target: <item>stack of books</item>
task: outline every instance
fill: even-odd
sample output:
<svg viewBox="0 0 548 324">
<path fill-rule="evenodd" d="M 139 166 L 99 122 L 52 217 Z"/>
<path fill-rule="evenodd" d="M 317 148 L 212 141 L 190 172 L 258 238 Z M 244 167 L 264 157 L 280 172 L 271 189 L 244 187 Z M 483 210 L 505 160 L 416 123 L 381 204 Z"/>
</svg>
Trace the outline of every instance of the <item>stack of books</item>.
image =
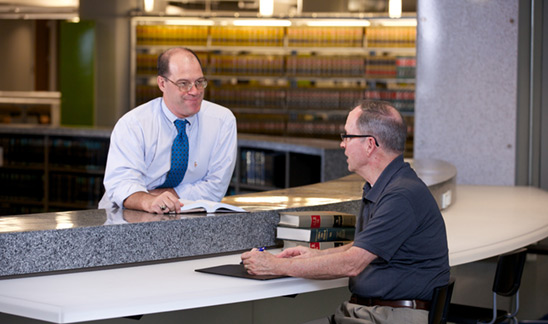
<svg viewBox="0 0 548 324">
<path fill-rule="evenodd" d="M 304 246 L 315 249 L 327 249 L 343 245 L 349 243 L 354 239 L 356 215 L 333 211 L 295 211 L 291 212 L 280 212 L 280 220 L 277 227 L 277 238 L 283 241 L 283 249 L 298 246 Z"/>
</svg>

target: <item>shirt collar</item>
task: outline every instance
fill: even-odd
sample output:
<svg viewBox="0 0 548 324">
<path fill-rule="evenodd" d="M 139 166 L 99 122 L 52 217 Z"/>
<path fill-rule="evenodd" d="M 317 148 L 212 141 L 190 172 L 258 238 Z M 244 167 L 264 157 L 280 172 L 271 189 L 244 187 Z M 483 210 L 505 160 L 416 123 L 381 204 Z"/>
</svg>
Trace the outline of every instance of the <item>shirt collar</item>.
<svg viewBox="0 0 548 324">
<path fill-rule="evenodd" d="M 404 161 L 403 154 L 398 156 L 391 162 L 388 165 L 383 171 L 373 186 L 370 185 L 369 182 L 366 182 L 363 188 L 364 192 L 364 198 L 372 202 L 377 202 L 382 193 L 387 185 L 394 174 L 404 166 Z"/>
<path fill-rule="evenodd" d="M 162 97 L 161 103 L 162 111 L 172 126 L 173 125 L 174 125 L 175 120 L 180 119 L 172 113 L 166 105 Z M 197 114 L 193 115 L 189 117 L 185 118 L 188 122 L 191 127 L 197 119 L 198 112 Z"/>
</svg>

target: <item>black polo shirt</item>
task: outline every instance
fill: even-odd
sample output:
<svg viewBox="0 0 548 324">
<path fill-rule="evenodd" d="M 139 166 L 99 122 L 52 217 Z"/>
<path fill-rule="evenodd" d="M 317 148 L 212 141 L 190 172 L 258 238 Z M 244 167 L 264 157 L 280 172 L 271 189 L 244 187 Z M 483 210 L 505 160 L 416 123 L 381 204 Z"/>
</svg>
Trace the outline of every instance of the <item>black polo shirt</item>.
<svg viewBox="0 0 548 324">
<path fill-rule="evenodd" d="M 362 273 L 355 277 L 351 277 L 349 285 L 351 292 L 363 297 L 374 297 L 388 300 L 409 299 L 430 300 L 435 287 L 446 284 L 449 279 L 448 249 L 445 225 L 439 208 L 429 189 L 400 155 L 389 164 L 372 187 L 368 183 L 364 186 L 363 211 L 356 224 L 357 233 L 353 245 L 364 249 L 378 256 Z"/>
</svg>

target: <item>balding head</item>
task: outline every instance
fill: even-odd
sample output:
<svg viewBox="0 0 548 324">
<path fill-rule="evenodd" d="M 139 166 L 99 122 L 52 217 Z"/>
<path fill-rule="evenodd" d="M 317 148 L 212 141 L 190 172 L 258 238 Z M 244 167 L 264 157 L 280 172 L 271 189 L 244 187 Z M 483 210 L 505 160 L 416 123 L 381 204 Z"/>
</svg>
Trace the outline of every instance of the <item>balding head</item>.
<svg viewBox="0 0 548 324">
<path fill-rule="evenodd" d="M 158 76 L 169 76 L 171 72 L 169 68 L 170 58 L 175 54 L 185 54 L 195 59 L 202 68 L 201 62 L 195 52 L 187 48 L 181 47 L 174 47 L 176 48 L 171 48 L 159 55 L 157 64 Z"/>
<path fill-rule="evenodd" d="M 407 133 L 407 128 L 404 120 L 398 110 L 393 107 L 390 103 L 382 101 L 366 100 L 362 100 L 358 106 L 362 112 L 357 120 L 357 127 L 365 134 L 373 134 L 379 143 L 380 147 L 389 152 L 400 154 L 404 152 Z"/>
</svg>

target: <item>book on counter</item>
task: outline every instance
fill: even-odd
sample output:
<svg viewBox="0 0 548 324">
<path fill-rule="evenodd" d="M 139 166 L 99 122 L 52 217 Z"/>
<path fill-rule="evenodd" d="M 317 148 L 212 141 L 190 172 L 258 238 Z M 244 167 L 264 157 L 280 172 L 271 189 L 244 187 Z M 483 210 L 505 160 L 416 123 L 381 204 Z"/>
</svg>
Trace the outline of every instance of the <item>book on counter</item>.
<svg viewBox="0 0 548 324">
<path fill-rule="evenodd" d="M 280 212 L 280 220 L 278 224 L 280 226 L 306 228 L 335 227 L 354 227 L 356 222 L 356 216 L 352 214 L 333 211 L 295 211 L 291 212 Z"/>
<path fill-rule="evenodd" d="M 190 213 L 205 212 L 209 213 L 228 212 L 248 212 L 242 208 L 232 205 L 224 203 L 205 200 L 201 200 L 193 201 L 183 199 L 179 199 L 182 204 L 181 211 L 183 213 Z"/>
<path fill-rule="evenodd" d="M 316 242 L 310 242 L 291 240 L 283 240 L 283 249 L 291 248 L 293 247 L 302 246 L 307 247 L 313 249 L 317 249 L 321 250 L 326 249 L 338 247 L 352 242 L 351 240 L 339 241 Z"/>
<path fill-rule="evenodd" d="M 293 240 L 309 242 L 341 241 L 342 240 L 353 240 L 355 229 L 354 227 L 331 227 L 309 228 L 299 228 L 279 226 L 277 228 L 277 238 L 280 239 Z"/>
</svg>

